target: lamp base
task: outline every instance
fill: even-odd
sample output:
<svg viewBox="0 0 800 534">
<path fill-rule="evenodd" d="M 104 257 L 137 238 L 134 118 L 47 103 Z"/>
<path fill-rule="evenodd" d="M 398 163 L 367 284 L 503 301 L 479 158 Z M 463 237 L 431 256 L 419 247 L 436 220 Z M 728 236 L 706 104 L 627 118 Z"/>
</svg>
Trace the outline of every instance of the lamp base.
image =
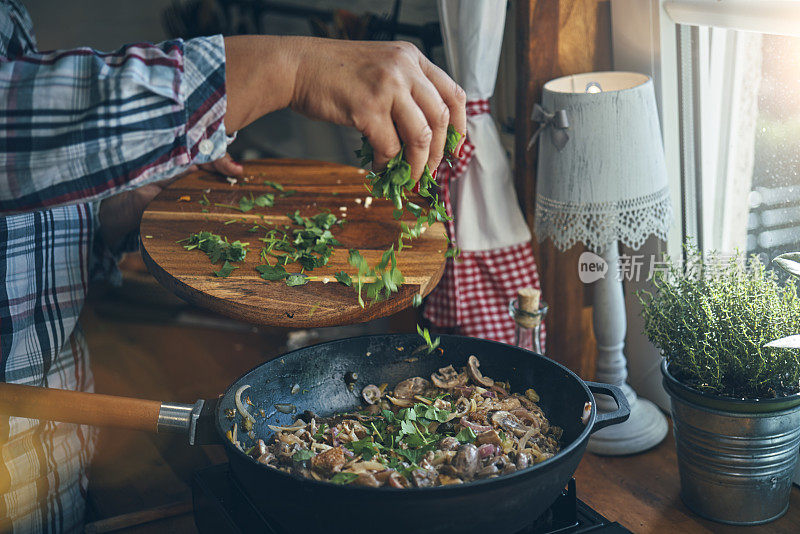
<svg viewBox="0 0 800 534">
<path fill-rule="evenodd" d="M 657 406 L 648 400 L 636 397 L 635 393 L 628 397 L 631 411 L 629 419 L 625 422 L 607 427 L 598 431 L 591 436 L 586 450 L 596 454 L 612 456 L 635 454 L 649 449 L 659 444 L 666 436 L 668 429 L 666 418 Z M 598 409 L 602 403 L 598 401 Z"/>
</svg>

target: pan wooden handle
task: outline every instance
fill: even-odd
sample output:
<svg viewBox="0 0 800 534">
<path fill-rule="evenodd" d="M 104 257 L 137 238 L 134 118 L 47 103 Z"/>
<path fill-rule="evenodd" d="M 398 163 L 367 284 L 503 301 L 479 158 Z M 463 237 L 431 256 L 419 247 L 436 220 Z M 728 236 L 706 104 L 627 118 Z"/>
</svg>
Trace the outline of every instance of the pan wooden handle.
<svg viewBox="0 0 800 534">
<path fill-rule="evenodd" d="M 31 418 L 101 426 L 107 426 L 155 432 L 159 429 L 159 413 L 163 404 L 159 401 L 36 387 L 13 384 L 0 383 L 0 414 Z"/>
</svg>

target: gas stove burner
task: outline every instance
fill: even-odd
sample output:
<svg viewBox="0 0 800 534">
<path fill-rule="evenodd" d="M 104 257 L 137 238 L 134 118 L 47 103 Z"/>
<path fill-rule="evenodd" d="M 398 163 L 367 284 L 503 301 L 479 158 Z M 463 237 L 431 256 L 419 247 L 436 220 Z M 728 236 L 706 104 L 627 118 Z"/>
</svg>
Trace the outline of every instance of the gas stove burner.
<svg viewBox="0 0 800 534">
<path fill-rule="evenodd" d="M 280 529 L 254 507 L 243 493 L 231 476 L 228 464 L 221 464 L 196 471 L 192 483 L 194 515 L 196 526 L 201 534 L 237 533 L 294 534 Z M 611 522 L 576 497 L 575 481 L 573 478 L 566 488 L 549 509 L 530 526 L 522 530 L 519 534 L 580 534 L 584 533 L 611 534 L 622 534 L 631 532 L 615 522 Z"/>
</svg>

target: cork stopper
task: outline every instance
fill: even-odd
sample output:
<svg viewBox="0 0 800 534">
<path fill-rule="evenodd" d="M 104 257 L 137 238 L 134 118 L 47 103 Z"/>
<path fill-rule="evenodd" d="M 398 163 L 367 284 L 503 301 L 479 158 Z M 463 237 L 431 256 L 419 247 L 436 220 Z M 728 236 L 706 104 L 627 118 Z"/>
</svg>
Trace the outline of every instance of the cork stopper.
<svg viewBox="0 0 800 534">
<path fill-rule="evenodd" d="M 537 314 L 539 310 L 541 291 L 532 287 L 524 287 L 517 290 L 517 297 L 518 309 L 529 314 Z M 520 313 L 515 317 L 515 321 L 521 326 L 527 328 L 534 328 L 539 325 L 541 321 L 541 317 L 532 317 L 526 314 Z"/>
</svg>

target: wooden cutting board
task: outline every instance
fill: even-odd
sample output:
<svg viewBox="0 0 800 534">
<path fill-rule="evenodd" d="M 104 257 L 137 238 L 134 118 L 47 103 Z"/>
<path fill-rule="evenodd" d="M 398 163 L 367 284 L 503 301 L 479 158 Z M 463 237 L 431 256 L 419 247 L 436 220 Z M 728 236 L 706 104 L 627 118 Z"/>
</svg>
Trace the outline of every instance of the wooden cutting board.
<svg viewBox="0 0 800 534">
<path fill-rule="evenodd" d="M 389 315 L 410 306 L 415 293 L 427 295 L 443 275 L 447 245 L 443 224 L 437 222 L 396 257 L 406 282 L 390 299 L 360 308 L 355 289 L 339 284 L 333 275 L 342 269 L 353 277 L 357 272 L 347 261 L 349 248 L 358 248 L 371 266 L 377 264 L 383 251 L 398 239 L 401 224 L 392 217 L 393 206 L 386 200 L 374 199 L 370 207 L 364 207 L 369 194 L 364 186 L 366 171 L 355 167 L 315 161 L 277 159 L 244 162 L 245 177 L 232 186 L 224 177 L 203 171 L 197 171 L 171 184 L 148 205 L 141 222 L 142 256 L 150 271 L 161 284 L 186 301 L 253 324 L 288 327 L 322 327 L 357 323 Z M 262 279 L 254 268 L 259 265 L 263 231 L 249 232 L 255 222 L 265 220 L 280 224 L 292 224 L 285 214 L 296 211 L 307 217 L 328 210 L 340 217 L 346 212 L 347 223 L 332 232 L 342 245 L 336 248 L 327 265 L 306 273 L 313 279 L 305 286 L 289 287 L 283 281 L 269 282 Z M 228 278 L 218 278 L 211 272 L 219 268 L 200 250 L 187 251 L 178 241 L 203 230 L 251 244 L 245 260 Z M 275 205 L 269 208 L 255 207 L 246 213 L 213 204 L 237 204 L 242 196 L 276 192 L 263 183 L 266 179 L 298 192 L 284 199 L 276 196 Z M 289 273 L 301 271 L 298 264 L 286 265 Z M 209 207 L 199 204 L 204 194 L 209 199 Z"/>
</svg>

